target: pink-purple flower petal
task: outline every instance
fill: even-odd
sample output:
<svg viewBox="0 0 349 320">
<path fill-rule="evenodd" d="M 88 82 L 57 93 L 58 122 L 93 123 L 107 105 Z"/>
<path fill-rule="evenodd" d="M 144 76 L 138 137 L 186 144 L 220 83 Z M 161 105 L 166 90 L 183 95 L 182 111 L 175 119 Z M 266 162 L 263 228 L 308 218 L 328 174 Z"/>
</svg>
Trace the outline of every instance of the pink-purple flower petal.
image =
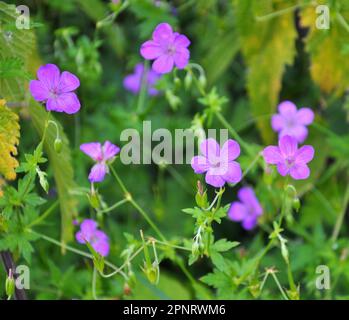
<svg viewBox="0 0 349 320">
<path fill-rule="evenodd" d="M 108 171 L 108 168 L 106 164 L 104 163 L 97 163 L 92 167 L 89 175 L 88 178 L 90 182 L 102 182 L 104 179 Z"/>
<path fill-rule="evenodd" d="M 37 72 L 37 76 L 38 78 L 48 90 L 54 89 L 58 87 L 60 78 L 60 72 L 57 66 L 53 64 L 46 64 L 46 65 L 39 67 L 38 71 Z"/>
<path fill-rule="evenodd" d="M 295 155 L 295 163 L 298 164 L 305 164 L 309 162 L 313 159 L 314 155 L 315 152 L 313 147 L 309 145 L 304 145 L 306 146 L 303 146 L 299 149 L 297 151 Z"/>
<path fill-rule="evenodd" d="M 287 117 L 288 116 L 296 113 L 297 109 L 296 105 L 293 102 L 289 101 L 284 101 L 279 104 L 278 109 L 280 114 Z"/>
<path fill-rule="evenodd" d="M 164 74 L 170 72 L 173 68 L 174 64 L 174 60 L 172 56 L 168 55 L 161 55 L 153 62 L 152 67 L 154 71 L 160 74 Z"/>
<path fill-rule="evenodd" d="M 291 136 L 286 135 L 286 136 L 281 137 L 279 141 L 279 148 L 281 152 L 281 153 L 284 157 L 293 156 L 297 150 L 297 141 L 296 139 L 291 137 Z"/>
<path fill-rule="evenodd" d="M 31 80 L 29 86 L 30 91 L 33 97 L 36 101 L 45 101 L 49 98 L 50 94 L 47 88 L 41 81 L 35 80 Z"/>
<path fill-rule="evenodd" d="M 194 156 L 191 161 L 191 165 L 193 169 L 196 174 L 200 174 L 204 173 L 208 171 L 210 167 L 210 164 L 207 158 L 199 155 L 200 156 Z"/>
<path fill-rule="evenodd" d="M 206 183 L 214 187 L 219 188 L 224 186 L 225 182 L 225 181 L 222 176 L 218 175 L 217 176 L 214 172 L 213 175 L 210 171 L 212 170 L 210 168 L 206 174 L 205 179 Z"/>
<path fill-rule="evenodd" d="M 167 23 L 160 23 L 155 29 L 152 36 L 154 41 L 159 43 L 160 44 L 167 44 L 167 42 L 173 38 L 173 31 L 171 26 Z"/>
<path fill-rule="evenodd" d="M 263 156 L 267 164 L 276 164 L 283 161 L 283 157 L 278 147 L 274 146 L 267 146 L 263 151 Z"/>
<path fill-rule="evenodd" d="M 150 60 L 156 59 L 157 58 L 163 54 L 163 50 L 159 44 L 151 40 L 147 41 L 141 46 L 140 52 L 143 58 Z"/>
<path fill-rule="evenodd" d="M 231 139 L 228 139 L 224 144 L 221 150 L 220 154 L 221 160 L 229 162 L 235 160 L 240 154 L 240 148 L 239 144 L 235 141 Z"/>
<path fill-rule="evenodd" d="M 75 90 L 80 86 L 80 82 L 77 76 L 67 71 L 63 71 L 61 75 L 58 88 L 59 88 L 60 93 L 67 93 Z"/>
<path fill-rule="evenodd" d="M 305 125 L 309 125 L 313 122 L 314 118 L 314 112 L 309 108 L 302 108 L 298 110 L 297 115 L 297 120 L 298 120 L 300 124 Z"/>
<path fill-rule="evenodd" d="M 116 145 L 112 144 L 110 141 L 106 141 L 103 146 L 103 157 L 105 161 L 109 160 L 116 156 L 120 151 L 120 148 Z"/>
<path fill-rule="evenodd" d="M 178 69 L 184 69 L 187 65 L 189 61 L 190 57 L 190 53 L 188 49 L 184 48 L 181 48 L 177 50 L 173 57 L 174 61 L 175 64 Z"/>
<path fill-rule="evenodd" d="M 245 205 L 237 201 L 232 203 L 228 211 L 228 216 L 231 220 L 236 221 L 241 221 L 245 219 L 246 216 L 247 218 L 248 212 L 248 211 Z"/>
<path fill-rule="evenodd" d="M 90 157 L 95 161 L 101 161 L 103 158 L 102 146 L 101 145 L 99 142 L 93 142 L 89 143 L 85 143 L 81 145 L 80 146 L 80 150 Z"/>
<path fill-rule="evenodd" d="M 307 179 L 310 175 L 310 171 L 309 167 L 305 164 L 296 164 L 290 168 L 290 174 L 293 179 L 298 180 L 302 180 Z"/>
</svg>

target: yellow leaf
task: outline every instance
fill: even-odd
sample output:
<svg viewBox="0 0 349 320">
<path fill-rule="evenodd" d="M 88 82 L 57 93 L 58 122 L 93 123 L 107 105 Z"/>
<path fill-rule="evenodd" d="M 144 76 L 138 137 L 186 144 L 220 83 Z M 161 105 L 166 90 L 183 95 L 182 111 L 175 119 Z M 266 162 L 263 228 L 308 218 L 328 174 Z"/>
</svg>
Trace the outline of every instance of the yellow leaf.
<svg viewBox="0 0 349 320">
<path fill-rule="evenodd" d="M 275 112 L 278 102 L 282 78 L 284 71 L 286 65 L 292 64 L 296 52 L 295 45 L 295 41 L 297 34 L 294 23 L 294 11 L 287 10 L 281 14 L 270 17 L 272 13 L 292 7 L 295 3 L 294 1 L 264 0 L 236 0 L 237 27 L 240 37 L 241 46 L 248 69 L 247 80 L 247 87 L 251 105 L 251 110 L 252 114 L 257 120 L 257 125 L 265 142 L 270 143 L 274 136 L 270 124 L 270 114 Z"/>
<path fill-rule="evenodd" d="M 303 27 L 309 28 L 309 32 L 305 40 L 306 44 L 306 50 L 310 53 L 311 65 L 310 69 L 312 78 L 325 93 L 335 92 L 341 95 L 349 86 L 349 26 L 345 24 L 349 19 L 349 8 L 347 0 L 337 2 L 335 7 L 331 6 L 331 1 L 319 1 L 319 4 L 324 4 L 328 6 L 330 14 L 330 22 L 329 29 L 318 29 L 316 26 L 316 20 L 322 17 L 316 13 L 315 7 L 307 7 L 301 11 L 301 22 Z M 345 45 L 348 48 L 345 50 Z"/>
<path fill-rule="evenodd" d="M 16 160 L 14 156 L 17 155 L 17 149 L 16 147 L 19 143 L 20 130 L 19 121 L 18 115 L 10 110 L 5 104 L 5 100 L 1 99 L 0 102 L 0 173 L 5 179 L 10 180 L 14 180 L 16 177 L 15 169 L 18 165 L 18 161 Z"/>
</svg>

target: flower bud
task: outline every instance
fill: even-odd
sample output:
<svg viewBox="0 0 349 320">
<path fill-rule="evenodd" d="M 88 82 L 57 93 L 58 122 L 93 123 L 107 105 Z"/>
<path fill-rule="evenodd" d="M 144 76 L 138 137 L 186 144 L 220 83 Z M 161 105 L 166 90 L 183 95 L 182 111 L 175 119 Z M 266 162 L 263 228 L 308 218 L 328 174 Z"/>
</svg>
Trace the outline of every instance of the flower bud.
<svg viewBox="0 0 349 320">
<path fill-rule="evenodd" d="M 297 213 L 299 210 L 301 205 L 300 202 L 299 198 L 295 198 L 294 200 L 293 198 L 293 204 L 292 202 L 293 207 Z"/>
<path fill-rule="evenodd" d="M 165 94 L 167 99 L 169 103 L 172 108 L 172 109 L 177 110 L 178 107 L 181 103 L 181 101 L 179 97 L 175 95 L 174 94 L 171 90 L 166 90 L 166 94 Z"/>
<path fill-rule="evenodd" d="M 13 296 L 13 295 L 15 291 L 15 281 L 12 272 L 11 268 L 9 271 L 9 274 L 6 280 L 5 285 L 5 291 L 7 296 L 9 297 Z"/>
<path fill-rule="evenodd" d="M 201 208 L 205 208 L 208 207 L 207 195 L 206 191 L 202 194 L 201 195 L 199 191 L 198 191 L 195 196 L 195 200 L 197 205 Z"/>
<path fill-rule="evenodd" d="M 285 189 L 286 192 L 288 197 L 292 199 L 297 198 L 297 193 L 296 189 L 293 185 L 289 184 L 288 184 Z"/>
<path fill-rule="evenodd" d="M 91 193 L 87 194 L 87 196 L 89 200 L 90 204 L 94 209 L 98 209 L 100 206 L 100 201 L 98 193 L 94 190 L 91 190 Z"/>
<path fill-rule="evenodd" d="M 199 255 L 199 248 L 200 250 L 199 245 L 196 241 L 194 242 L 193 242 L 192 246 L 191 250 L 192 248 L 192 253 L 195 257 L 198 253 Z"/>
<path fill-rule="evenodd" d="M 207 84 L 207 80 L 205 76 L 203 74 L 201 75 L 200 75 L 198 80 L 200 84 L 203 88 L 205 88 Z"/>
<path fill-rule="evenodd" d="M 187 73 L 184 79 L 184 86 L 186 90 L 189 90 L 192 84 L 192 76 L 191 72 L 187 72 Z"/>
<path fill-rule="evenodd" d="M 179 77 L 178 79 L 177 75 L 174 79 L 174 83 L 176 88 L 179 88 L 181 85 L 181 81 Z"/>
<path fill-rule="evenodd" d="M 61 139 L 60 138 L 56 138 L 54 142 L 54 150 L 59 154 L 61 152 L 63 144 Z"/>
</svg>

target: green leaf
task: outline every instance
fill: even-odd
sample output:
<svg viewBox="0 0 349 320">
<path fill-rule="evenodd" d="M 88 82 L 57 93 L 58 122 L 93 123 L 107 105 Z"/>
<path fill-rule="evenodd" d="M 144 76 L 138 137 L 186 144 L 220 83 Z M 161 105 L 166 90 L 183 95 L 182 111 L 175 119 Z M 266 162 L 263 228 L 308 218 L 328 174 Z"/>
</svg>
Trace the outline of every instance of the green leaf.
<svg viewBox="0 0 349 320">
<path fill-rule="evenodd" d="M 228 241 L 225 239 L 221 239 L 219 240 L 213 244 L 213 248 L 217 251 L 220 252 L 224 252 L 229 250 L 239 245 L 239 242 L 234 242 Z"/>
<path fill-rule="evenodd" d="M 200 278 L 201 281 L 217 289 L 225 287 L 227 283 L 229 283 L 230 280 L 228 276 L 224 273 L 216 269 L 215 268 L 213 273 L 210 273 Z"/>
<path fill-rule="evenodd" d="M 273 113 L 276 109 L 278 101 L 282 78 L 286 65 L 292 64 L 296 52 L 295 41 L 297 34 L 294 24 L 294 12 L 286 12 L 281 15 L 272 18 L 264 19 L 258 19 L 258 18 L 279 10 L 291 7 L 294 1 L 261 0 L 235 0 L 237 23 L 237 27 L 240 37 L 242 51 L 249 71 L 247 75 L 247 87 L 251 105 L 251 112 L 254 117 L 258 117 L 257 121 L 257 125 L 265 142 L 269 143 L 272 142 L 273 134 L 268 117 L 261 117 Z"/>
<path fill-rule="evenodd" d="M 228 267 L 227 263 L 225 262 L 225 258 L 219 253 L 211 248 L 210 257 L 212 261 L 212 262 L 218 270 L 222 271 L 226 271 Z"/>
<path fill-rule="evenodd" d="M 1 1 L 0 4 L 0 19 L 1 23 L 0 30 L 0 93 L 3 98 L 10 101 L 20 101 L 24 99 L 28 76 L 26 71 L 29 63 L 30 57 L 34 49 L 34 35 L 33 30 L 21 29 L 16 28 L 16 20 L 18 16 L 15 5 L 9 5 Z"/>
</svg>

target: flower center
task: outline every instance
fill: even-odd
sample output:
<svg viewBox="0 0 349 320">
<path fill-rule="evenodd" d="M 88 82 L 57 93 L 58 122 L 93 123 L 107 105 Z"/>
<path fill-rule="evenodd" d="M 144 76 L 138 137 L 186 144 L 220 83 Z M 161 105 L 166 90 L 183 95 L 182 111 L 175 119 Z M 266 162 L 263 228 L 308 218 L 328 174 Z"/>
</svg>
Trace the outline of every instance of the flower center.
<svg viewBox="0 0 349 320">
<path fill-rule="evenodd" d="M 176 52 L 176 48 L 173 44 L 169 44 L 167 47 L 167 51 L 166 49 L 168 55 L 174 55 Z"/>
<path fill-rule="evenodd" d="M 290 119 L 287 119 L 285 124 L 287 128 L 293 128 L 296 124 L 296 119 L 292 118 L 288 118 Z"/>
<path fill-rule="evenodd" d="M 56 89 L 51 89 L 50 92 L 50 97 L 54 99 L 58 97 L 58 90 Z"/>
<path fill-rule="evenodd" d="M 291 168 L 294 164 L 295 161 L 293 157 L 290 157 L 286 158 L 286 164 L 288 168 Z"/>
</svg>

